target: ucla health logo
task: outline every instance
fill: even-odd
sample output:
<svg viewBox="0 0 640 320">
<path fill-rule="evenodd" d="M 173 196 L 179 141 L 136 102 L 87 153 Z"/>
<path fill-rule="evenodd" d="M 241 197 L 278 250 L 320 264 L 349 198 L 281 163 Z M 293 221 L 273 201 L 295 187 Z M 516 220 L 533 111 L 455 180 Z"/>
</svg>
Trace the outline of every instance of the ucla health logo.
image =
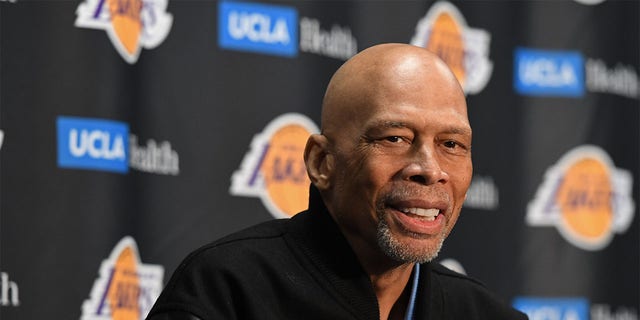
<svg viewBox="0 0 640 320">
<path fill-rule="evenodd" d="M 523 48 L 519 48 L 515 50 L 514 65 L 514 85 L 517 92 L 524 95 L 543 96 L 555 96 L 578 97 L 583 96 L 585 91 L 584 66 L 584 60 L 582 56 L 579 52 L 569 51 L 555 51 L 535 50 Z"/>
<path fill-rule="evenodd" d="M 270 122 L 262 133 L 255 135 L 251 143 L 250 151 L 245 155 L 240 168 L 233 175 L 230 190 L 231 195 L 254 197 L 259 197 L 265 206 L 274 217 L 279 218 L 291 217 L 298 212 L 307 208 L 310 181 L 307 174 L 303 157 L 307 139 L 311 134 L 319 131 L 316 125 L 304 115 L 292 113 L 288 113 L 280 116 Z"/>
<path fill-rule="evenodd" d="M 567 241 L 580 248 L 593 251 L 603 249 L 610 243 L 614 234 L 626 232 L 633 219 L 635 205 L 632 196 L 632 175 L 626 170 L 616 168 L 607 153 L 599 147 L 590 145 L 583 145 L 569 151 L 555 165 L 548 169 L 534 199 L 529 204 L 526 218 L 528 224 L 532 226 L 554 226 Z"/>
<path fill-rule="evenodd" d="M 490 34 L 483 30 L 468 27 L 464 17 L 453 4 L 445 1 L 439 1 L 434 4 L 416 26 L 416 32 L 410 43 L 425 48 L 439 56 L 451 69 L 467 94 L 476 94 L 483 90 L 491 77 L 493 66 L 492 62 L 488 59 L 489 54 Z"/>
<path fill-rule="evenodd" d="M 129 129 L 128 124 L 109 120 L 71 117 L 59 117 L 57 121 L 58 156 L 58 166 L 65 168 L 91 169 L 124 173 L 128 172 Z"/>
<path fill-rule="evenodd" d="M 124 60 L 133 65 L 137 61 L 141 48 L 152 49 L 162 43 L 170 31 L 173 19 L 172 15 L 166 12 L 168 0 L 84 0 L 77 8 L 75 26 L 78 27 L 105 30 L 113 44 Z"/>
<path fill-rule="evenodd" d="M 115 247 L 108 258 L 102 262 L 99 272 L 99 278 L 95 281 L 90 294 L 90 298 L 83 302 L 81 320 L 140 320 L 145 319 L 148 313 L 161 292 L 163 285 L 164 268 L 159 265 L 142 264 L 135 241 L 130 237 L 124 237 Z"/>
<path fill-rule="evenodd" d="M 218 8 L 219 14 L 218 38 L 220 47 L 228 49 L 255 52 L 291 57 L 297 55 L 298 45 L 298 33 L 297 29 L 298 19 L 297 11 L 292 7 L 252 3 L 221 1 Z"/>
<path fill-rule="evenodd" d="M 589 320 L 589 302 L 583 298 L 548 298 L 526 297 L 519 297 L 513 300 L 513 307 L 527 314 L 530 320 Z"/>
</svg>

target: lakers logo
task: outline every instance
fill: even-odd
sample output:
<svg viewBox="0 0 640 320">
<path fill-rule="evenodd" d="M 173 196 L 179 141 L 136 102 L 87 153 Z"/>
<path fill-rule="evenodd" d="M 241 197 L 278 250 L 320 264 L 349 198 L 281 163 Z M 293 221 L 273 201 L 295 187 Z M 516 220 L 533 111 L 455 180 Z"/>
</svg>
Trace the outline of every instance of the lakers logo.
<svg viewBox="0 0 640 320">
<path fill-rule="evenodd" d="M 82 320 L 137 320 L 144 319 L 162 290 L 164 270 L 162 266 L 141 264 L 135 241 L 130 237 L 124 237 L 116 246 L 107 260 L 103 261 L 100 270 L 100 278 L 95 282 L 89 298 L 83 305 Z"/>
<path fill-rule="evenodd" d="M 77 18 L 74 24 L 78 27 L 100 29 L 105 30 L 117 50 L 126 61 L 132 64 L 136 62 L 142 47 L 152 49 L 159 45 L 166 37 L 172 25 L 172 16 L 166 12 L 167 0 L 86 0 L 77 7 Z"/>
<path fill-rule="evenodd" d="M 303 154 L 307 139 L 311 134 L 319 131 L 316 125 L 308 118 L 300 114 L 288 113 L 280 116 L 269 123 L 262 133 L 256 135 L 253 139 L 250 150 L 245 156 L 240 169 L 233 174 L 230 190 L 231 195 L 254 197 L 259 197 L 270 213 L 277 218 L 284 218 L 289 217 L 307 208 L 308 196 L 308 190 L 310 183 L 303 160 Z"/>
<path fill-rule="evenodd" d="M 137 55 L 140 49 L 139 41 L 142 30 L 141 12 L 142 6 L 142 0 L 130 0 L 126 1 L 114 0 L 107 0 L 112 27 L 116 39 L 124 49 L 128 56 Z"/>
<path fill-rule="evenodd" d="M 586 145 L 573 149 L 560 159 L 558 163 L 547 171 L 544 182 L 539 189 L 533 201 L 529 204 L 527 216 L 528 224 L 534 226 L 555 226 L 564 237 L 571 243 L 586 250 L 598 250 L 607 246 L 615 233 L 622 233 L 626 231 L 633 219 L 634 205 L 631 194 L 632 188 L 632 175 L 627 171 L 615 168 L 607 153 L 598 147 Z"/>
<path fill-rule="evenodd" d="M 135 254 L 133 251 L 132 246 L 128 246 L 120 253 L 115 262 L 112 274 L 112 283 L 117 284 L 109 286 L 106 294 L 111 312 L 112 319 L 140 319 L 139 302 L 136 295 L 140 288 L 137 270 L 137 263 Z"/>
<path fill-rule="evenodd" d="M 491 76 L 493 65 L 488 59 L 488 52 L 490 40 L 489 34 L 484 30 L 468 28 L 464 18 L 453 4 L 441 1 L 433 5 L 425 16 L 418 23 L 415 34 L 410 43 L 425 48 L 439 56 L 451 69 L 467 94 L 474 94 L 480 92 L 487 84 Z"/>
</svg>

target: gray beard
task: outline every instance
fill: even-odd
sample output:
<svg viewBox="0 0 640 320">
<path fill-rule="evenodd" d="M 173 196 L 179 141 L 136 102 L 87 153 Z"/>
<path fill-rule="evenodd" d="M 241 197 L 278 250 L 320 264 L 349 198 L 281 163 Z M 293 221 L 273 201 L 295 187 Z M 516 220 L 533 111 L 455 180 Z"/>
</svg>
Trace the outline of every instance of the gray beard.
<svg viewBox="0 0 640 320">
<path fill-rule="evenodd" d="M 392 233 L 388 225 L 384 219 L 380 219 L 377 228 L 377 239 L 378 245 L 387 256 L 396 261 L 404 263 L 425 263 L 431 261 L 437 257 L 442 247 L 445 237 L 446 236 L 441 235 L 438 243 L 433 247 L 425 247 L 413 250 L 410 248 L 402 244 Z"/>
</svg>

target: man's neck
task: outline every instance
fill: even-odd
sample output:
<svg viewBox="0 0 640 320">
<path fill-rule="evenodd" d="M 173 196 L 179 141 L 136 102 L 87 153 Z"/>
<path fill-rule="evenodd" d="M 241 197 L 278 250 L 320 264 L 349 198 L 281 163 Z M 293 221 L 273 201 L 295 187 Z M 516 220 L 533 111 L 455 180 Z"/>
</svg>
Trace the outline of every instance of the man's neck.
<svg viewBox="0 0 640 320">
<path fill-rule="evenodd" d="M 374 274 L 369 273 L 374 290 L 377 297 L 380 314 L 380 319 L 403 319 L 408 305 L 411 288 L 409 282 L 414 264 L 404 264 L 388 270 L 382 273 Z"/>
<path fill-rule="evenodd" d="M 411 288 L 409 282 L 415 263 L 401 263 L 391 259 L 379 251 L 367 246 L 361 246 L 360 250 L 356 250 L 356 254 L 362 266 L 369 277 L 378 301 L 378 304 L 381 320 L 394 319 L 403 319 L 408 304 Z"/>
</svg>

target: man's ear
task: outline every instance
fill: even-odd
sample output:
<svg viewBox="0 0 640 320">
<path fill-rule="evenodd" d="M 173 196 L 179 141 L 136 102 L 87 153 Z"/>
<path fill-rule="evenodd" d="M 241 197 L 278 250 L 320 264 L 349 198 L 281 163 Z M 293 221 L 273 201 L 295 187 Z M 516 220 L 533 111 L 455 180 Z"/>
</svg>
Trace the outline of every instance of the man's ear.
<svg viewBox="0 0 640 320">
<path fill-rule="evenodd" d="M 327 137 L 321 134 L 313 134 L 308 138 L 304 153 L 304 160 L 309 177 L 312 183 L 320 190 L 327 190 L 331 185 L 331 177 L 333 173 L 334 165 L 334 156 L 330 153 L 329 144 Z"/>
</svg>

